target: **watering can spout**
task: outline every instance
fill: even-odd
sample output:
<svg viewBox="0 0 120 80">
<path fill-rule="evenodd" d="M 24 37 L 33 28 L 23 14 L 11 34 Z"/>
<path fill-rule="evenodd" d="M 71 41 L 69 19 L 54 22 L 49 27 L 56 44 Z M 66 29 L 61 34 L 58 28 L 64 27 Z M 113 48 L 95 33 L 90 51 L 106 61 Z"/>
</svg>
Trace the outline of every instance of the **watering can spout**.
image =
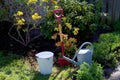
<svg viewBox="0 0 120 80">
<path fill-rule="evenodd" d="M 79 68 L 79 66 L 78 62 L 75 61 L 65 56 L 63 56 L 63 60 L 64 59 L 69 62 L 71 62 L 73 64 L 77 65 Z"/>
</svg>

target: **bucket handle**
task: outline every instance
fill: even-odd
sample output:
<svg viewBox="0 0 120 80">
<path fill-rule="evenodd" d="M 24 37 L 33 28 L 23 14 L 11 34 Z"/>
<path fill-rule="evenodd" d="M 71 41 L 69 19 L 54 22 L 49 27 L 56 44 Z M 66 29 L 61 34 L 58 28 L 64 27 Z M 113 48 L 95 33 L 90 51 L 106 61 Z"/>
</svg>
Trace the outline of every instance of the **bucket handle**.
<svg viewBox="0 0 120 80">
<path fill-rule="evenodd" d="M 79 48 L 76 52 L 72 60 L 74 60 L 77 56 L 79 51 L 86 45 L 90 45 L 91 47 L 90 51 L 91 49 L 91 56 L 93 54 L 93 50 L 94 48 L 92 43 L 88 42 L 84 42 Z"/>
</svg>

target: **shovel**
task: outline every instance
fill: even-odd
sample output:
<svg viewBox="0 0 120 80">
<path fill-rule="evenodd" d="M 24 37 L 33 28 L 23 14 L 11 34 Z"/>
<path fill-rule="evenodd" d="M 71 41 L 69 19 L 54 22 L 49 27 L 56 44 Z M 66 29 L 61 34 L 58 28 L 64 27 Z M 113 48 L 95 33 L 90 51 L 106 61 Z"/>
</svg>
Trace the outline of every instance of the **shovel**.
<svg viewBox="0 0 120 80">
<path fill-rule="evenodd" d="M 64 48 L 63 36 L 61 22 L 61 18 L 63 14 L 63 9 L 57 9 L 55 10 L 54 11 L 54 15 L 57 19 L 58 26 L 60 38 L 61 46 L 62 57 L 63 56 L 65 55 Z M 61 66 L 69 65 L 70 63 L 64 59 L 62 58 L 58 58 L 58 64 Z"/>
</svg>

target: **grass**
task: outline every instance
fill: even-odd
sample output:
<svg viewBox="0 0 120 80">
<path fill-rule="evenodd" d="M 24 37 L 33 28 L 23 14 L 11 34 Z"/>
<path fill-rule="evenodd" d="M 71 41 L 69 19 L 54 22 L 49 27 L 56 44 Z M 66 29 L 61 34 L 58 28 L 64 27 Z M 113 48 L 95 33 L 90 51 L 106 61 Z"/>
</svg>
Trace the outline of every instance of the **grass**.
<svg viewBox="0 0 120 80">
<path fill-rule="evenodd" d="M 72 80 L 71 76 L 74 75 L 71 73 L 75 70 L 73 68 L 69 67 L 58 67 L 54 66 L 53 69 L 53 70 L 52 74 L 48 75 L 42 75 L 38 72 L 36 72 L 36 74 L 33 80 Z"/>
<path fill-rule="evenodd" d="M 41 75 L 39 71 L 38 70 L 36 71 L 31 67 L 29 62 L 27 58 L 22 58 L 22 57 L 15 54 L 10 53 L 6 54 L 5 54 L 2 52 L 0 52 L 0 80 L 72 80 L 71 75 L 72 77 L 72 73 L 75 69 L 71 67 L 61 67 L 53 66 L 52 70 L 53 70 L 52 74 L 48 75 Z"/>
</svg>

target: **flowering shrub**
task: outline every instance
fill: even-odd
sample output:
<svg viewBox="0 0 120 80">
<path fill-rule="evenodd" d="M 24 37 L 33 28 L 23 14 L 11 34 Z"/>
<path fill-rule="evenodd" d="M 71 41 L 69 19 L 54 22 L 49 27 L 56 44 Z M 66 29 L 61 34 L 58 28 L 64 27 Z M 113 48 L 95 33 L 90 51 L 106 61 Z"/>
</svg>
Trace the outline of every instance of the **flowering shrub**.
<svg viewBox="0 0 120 80">
<path fill-rule="evenodd" d="M 55 5 L 58 6 L 60 7 L 58 8 L 63 8 L 64 12 L 62 19 L 62 25 L 63 33 L 66 34 L 67 34 L 74 37 L 75 36 L 77 37 L 84 36 L 84 38 L 85 40 L 86 39 L 92 34 L 96 31 L 95 30 L 102 26 L 103 26 L 103 24 L 100 18 L 101 14 L 100 9 L 102 5 L 101 1 L 99 0 L 95 0 L 94 4 L 86 2 L 87 1 L 83 0 L 81 2 L 77 0 L 59 0 L 57 4 Z M 58 27 L 56 23 L 57 23 L 56 20 L 53 15 L 53 10 L 50 10 L 47 15 L 45 22 L 42 28 L 46 31 L 45 36 L 50 38 L 52 34 L 58 30 Z M 82 40 L 83 38 L 81 38 L 81 39 L 78 40 Z M 48 30 L 45 30 L 46 29 Z"/>
<path fill-rule="evenodd" d="M 49 1 L 47 0 L 42 0 L 40 4 L 40 1 L 36 0 L 26 0 L 24 1 L 18 0 L 18 3 L 17 1 L 13 1 L 11 2 L 16 3 L 16 5 L 14 3 L 14 7 L 13 5 L 14 9 L 16 7 L 16 9 L 15 9 L 13 17 L 14 21 L 13 23 L 14 23 L 12 27 L 10 29 L 8 35 L 9 33 L 9 36 L 18 42 L 25 46 L 28 46 L 29 43 L 40 36 L 41 36 L 41 34 L 40 29 L 38 25 L 43 21 L 45 14 L 46 16 L 47 8 L 48 6 L 49 8 L 49 5 L 47 6 L 47 3 L 45 3 Z M 10 5 L 10 1 L 8 0 L 9 1 L 5 1 L 8 2 Z M 55 0 L 51 0 L 53 1 Z M 44 6 L 45 4 L 46 6 Z"/>
</svg>

